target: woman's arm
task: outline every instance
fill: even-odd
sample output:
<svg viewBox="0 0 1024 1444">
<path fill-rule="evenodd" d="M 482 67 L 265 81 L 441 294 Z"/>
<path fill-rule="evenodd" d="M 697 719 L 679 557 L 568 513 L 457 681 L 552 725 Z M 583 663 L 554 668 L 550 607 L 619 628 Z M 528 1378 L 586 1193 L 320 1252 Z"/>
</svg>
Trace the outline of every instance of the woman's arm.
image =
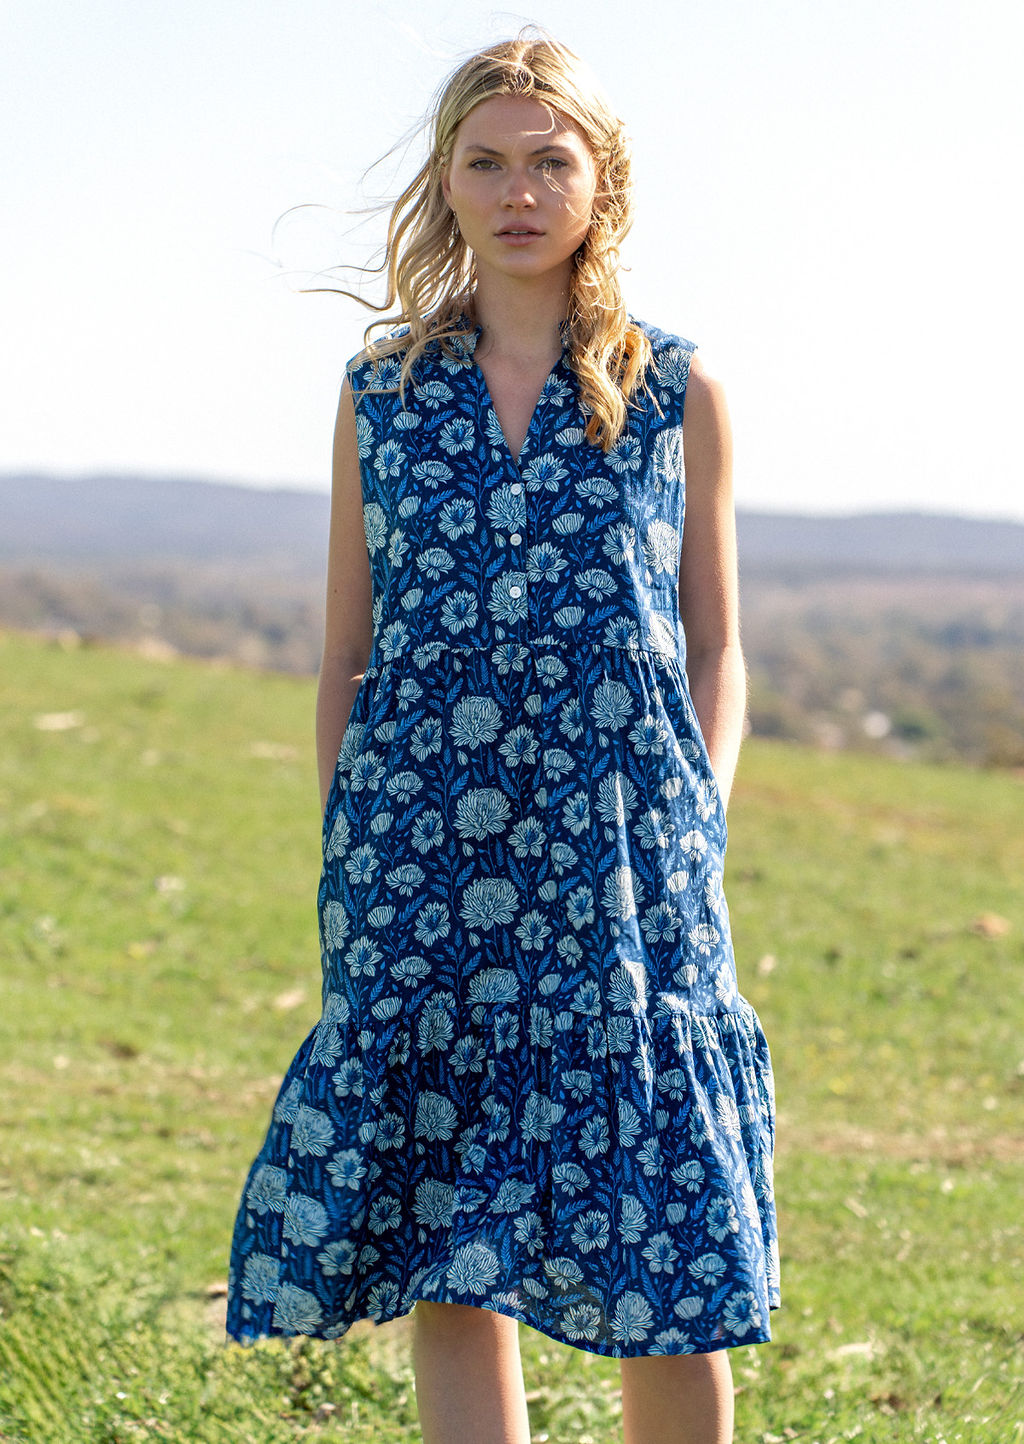
<svg viewBox="0 0 1024 1444">
<path fill-rule="evenodd" d="M 686 507 L 679 582 L 679 608 L 687 643 L 687 673 L 691 694 L 724 807 L 729 798 L 742 738 L 746 705 L 746 671 L 740 643 L 736 533 L 732 486 L 732 441 L 728 412 L 721 385 L 708 377 L 694 356 L 687 388 L 684 418 L 684 453 L 686 484 Z"/>
<path fill-rule="evenodd" d="M 372 642 L 372 595 L 369 560 L 365 538 L 354 404 L 347 380 L 341 391 L 334 436 L 332 494 L 328 557 L 325 638 L 317 695 L 316 737 L 321 807 L 323 813 L 337 763 L 342 737 L 370 654 Z"/>
</svg>

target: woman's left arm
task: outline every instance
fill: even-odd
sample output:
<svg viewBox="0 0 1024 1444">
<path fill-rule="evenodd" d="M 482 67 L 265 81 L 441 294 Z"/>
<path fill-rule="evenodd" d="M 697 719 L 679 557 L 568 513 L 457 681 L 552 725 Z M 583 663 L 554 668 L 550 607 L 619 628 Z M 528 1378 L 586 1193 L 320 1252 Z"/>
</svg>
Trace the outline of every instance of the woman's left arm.
<svg viewBox="0 0 1024 1444">
<path fill-rule="evenodd" d="M 732 483 L 732 437 L 722 385 L 708 377 L 695 355 L 691 365 L 684 410 L 684 448 L 686 500 L 679 584 L 679 609 L 686 637 L 688 682 L 724 808 L 730 793 L 742 739 L 746 707 L 746 671 L 740 643 L 736 530 Z"/>
</svg>

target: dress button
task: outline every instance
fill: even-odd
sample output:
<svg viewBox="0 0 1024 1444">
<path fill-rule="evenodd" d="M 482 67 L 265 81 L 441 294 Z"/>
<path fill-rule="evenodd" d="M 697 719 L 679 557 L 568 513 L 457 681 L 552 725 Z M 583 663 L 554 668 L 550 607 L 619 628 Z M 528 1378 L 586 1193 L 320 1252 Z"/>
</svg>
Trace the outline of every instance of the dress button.
<svg viewBox="0 0 1024 1444">
<path fill-rule="evenodd" d="M 511 534 L 510 541 L 513 545 L 517 545 L 521 543 L 523 537 L 518 532 Z"/>
<path fill-rule="evenodd" d="M 509 594 L 514 597 L 519 597 L 522 592 L 522 588 L 518 586 L 511 586 L 509 589 Z"/>
<path fill-rule="evenodd" d="M 521 482 L 513 482 L 510 487 L 511 493 L 518 494 L 522 491 L 523 487 Z"/>
</svg>

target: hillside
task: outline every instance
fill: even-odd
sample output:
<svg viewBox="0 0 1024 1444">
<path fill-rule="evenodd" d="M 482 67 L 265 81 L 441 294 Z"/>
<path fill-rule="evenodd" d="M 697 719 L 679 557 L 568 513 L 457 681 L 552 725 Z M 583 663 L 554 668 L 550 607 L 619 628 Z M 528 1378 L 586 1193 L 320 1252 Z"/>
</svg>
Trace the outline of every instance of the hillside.
<svg viewBox="0 0 1024 1444">
<path fill-rule="evenodd" d="M 744 643 L 751 676 L 751 723 L 756 734 L 842 747 L 1013 766 L 1024 762 L 1024 524 L 938 515 L 885 514 L 826 517 L 740 512 L 739 525 Z M 256 666 L 307 674 L 318 667 L 322 632 L 322 596 L 329 502 L 326 493 L 248 488 L 183 480 L 100 476 L 73 481 L 46 476 L 2 476 L 0 482 L 0 622 L 30 630 L 114 639 L 204 656 L 226 656 Z"/>
<path fill-rule="evenodd" d="M 338 1343 L 223 1347 L 224 1286 L 233 1213 L 285 1069 L 319 1014 L 321 981 L 315 905 L 320 843 L 310 679 L 142 657 L 102 646 L 76 650 L 0 632 L 6 708 L 0 709 L 0 955 L 4 960 L 0 1069 L 4 1167 L 0 1182 L 0 1439 L 35 1444 L 127 1442 L 412 1444 L 417 1438 L 407 1322 L 359 1326 Z M 778 1090 L 777 1180 L 784 1306 L 773 1318 L 773 1345 L 734 1353 L 738 1440 L 1014 1443 L 1024 1411 L 1019 1342 L 1024 1332 L 1021 1101 L 1024 834 L 1019 781 L 953 766 L 935 768 L 754 741 L 744 751 L 730 805 L 727 886 L 741 988 L 759 1014 L 772 1049 Z M 618 1364 L 522 1331 L 534 1435 L 561 1444 L 621 1438 L 621 1382 Z"/>
</svg>

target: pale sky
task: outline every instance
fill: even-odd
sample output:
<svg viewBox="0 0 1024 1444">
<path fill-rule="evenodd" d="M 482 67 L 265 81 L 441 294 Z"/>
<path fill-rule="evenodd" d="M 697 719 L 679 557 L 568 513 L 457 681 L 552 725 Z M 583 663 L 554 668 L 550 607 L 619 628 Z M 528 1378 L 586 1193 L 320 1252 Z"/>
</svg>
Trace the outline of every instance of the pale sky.
<svg viewBox="0 0 1024 1444">
<path fill-rule="evenodd" d="M 1019 76 L 1024 10 L 1018 0 L 656 0 L 637 6 L 597 0 L 542 0 L 523 12 L 425 0 L 2 0 L 0 7 L 0 386 L 0 471 L 31 469 L 75 476 L 97 470 L 327 488 L 337 388 L 370 314 L 340 297 L 297 294 L 318 266 L 369 260 L 379 230 L 344 213 L 368 199 L 359 176 L 422 116 L 437 85 L 464 55 L 535 20 L 579 52 L 595 70 L 633 136 L 639 200 L 624 290 L 633 313 L 695 341 L 728 394 L 736 440 L 736 497 L 740 507 L 792 511 L 939 510 L 1024 519 L 1021 164 L 1024 138 Z M 392 187 L 396 172 L 385 167 L 370 184 Z"/>
</svg>

